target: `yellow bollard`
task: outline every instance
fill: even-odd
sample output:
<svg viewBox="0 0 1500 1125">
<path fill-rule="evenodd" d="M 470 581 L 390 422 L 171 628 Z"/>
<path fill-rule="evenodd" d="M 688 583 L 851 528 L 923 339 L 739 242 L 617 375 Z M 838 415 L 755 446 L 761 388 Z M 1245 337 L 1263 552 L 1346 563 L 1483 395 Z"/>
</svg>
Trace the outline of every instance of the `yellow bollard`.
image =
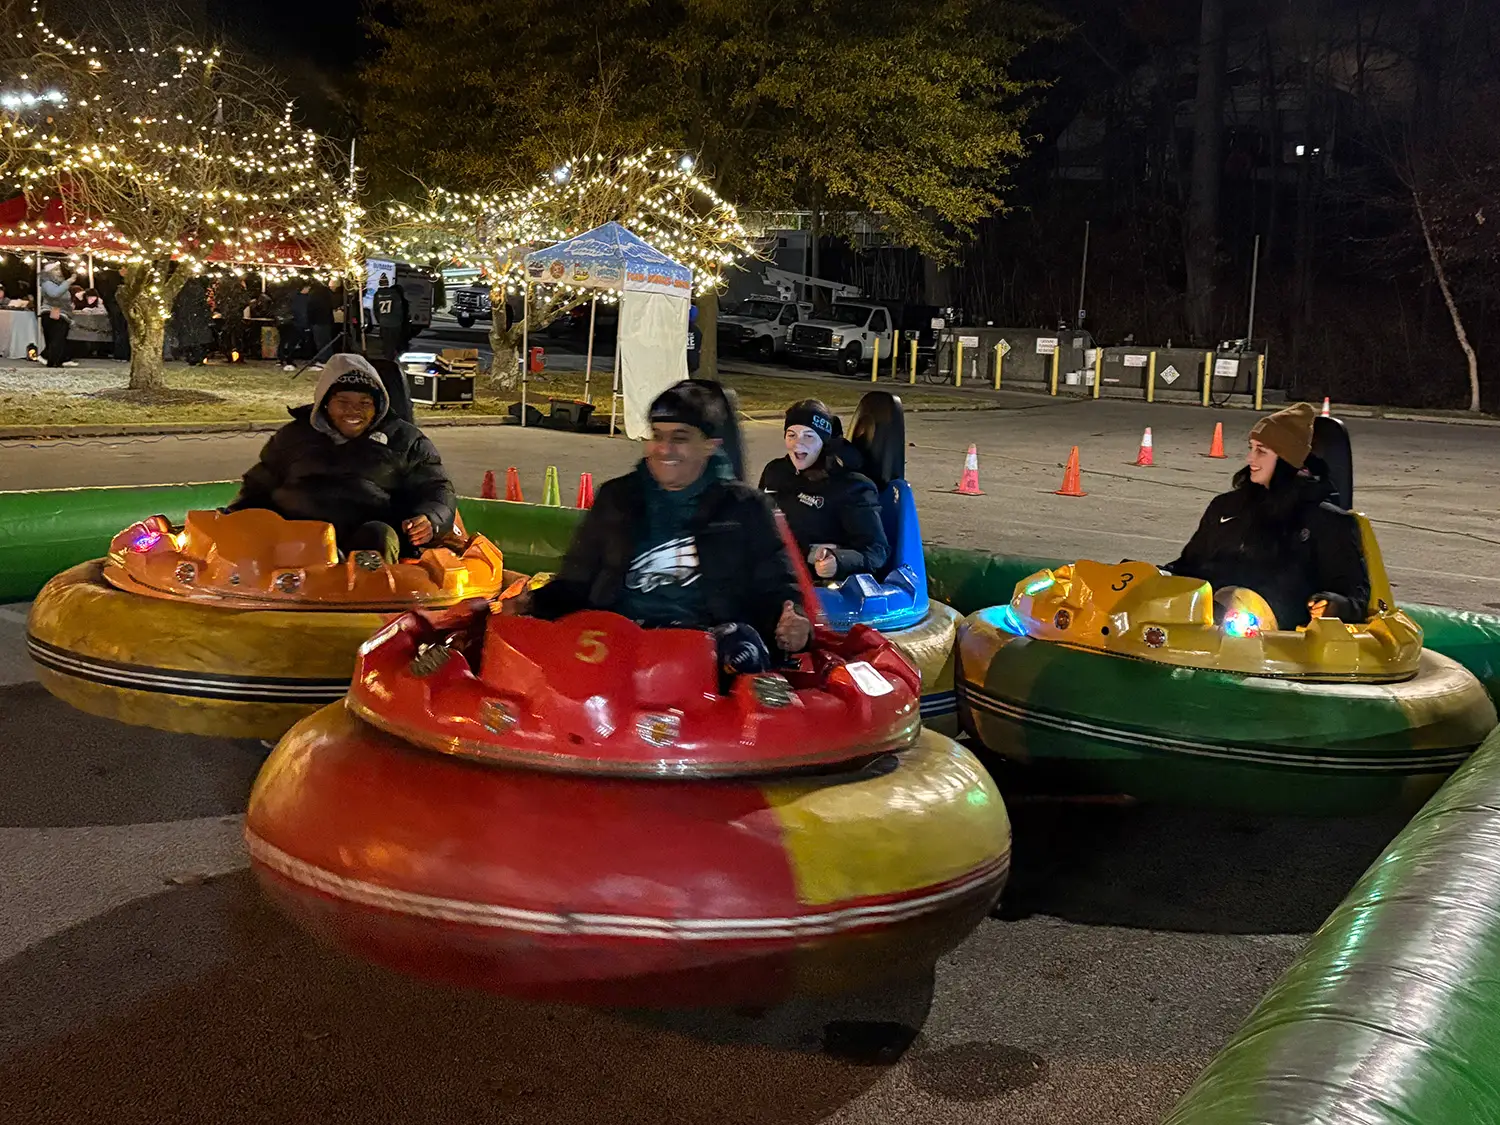
<svg viewBox="0 0 1500 1125">
<path fill-rule="evenodd" d="M 995 352 L 995 362 L 993 388 L 998 391 L 1001 387 L 1002 379 L 1004 354 L 1003 347 L 1003 341 L 996 343 L 994 350 Z"/>
<path fill-rule="evenodd" d="M 915 385 L 917 372 L 918 352 L 918 341 L 913 340 L 909 349 L 909 385 Z"/>
<path fill-rule="evenodd" d="M 897 365 L 900 348 L 901 338 L 901 333 L 898 331 L 893 331 L 893 343 L 891 355 L 890 370 L 891 380 L 895 381 L 897 377 Z"/>
<path fill-rule="evenodd" d="M 1211 382 L 1213 366 L 1214 353 L 1206 351 L 1204 360 L 1203 375 L 1203 382 L 1201 398 L 1201 405 L 1206 407 L 1210 405 L 1211 397 Z"/>
<path fill-rule="evenodd" d="M 1052 352 L 1050 383 L 1050 394 L 1055 397 L 1058 392 L 1058 386 L 1060 355 L 1061 349 L 1059 347 Z"/>
<path fill-rule="evenodd" d="M 1149 356 L 1148 370 L 1146 388 L 1146 400 L 1149 404 L 1154 402 L 1154 386 L 1156 377 L 1157 363 L 1157 353 L 1153 350 Z"/>
<path fill-rule="evenodd" d="M 956 342 L 954 377 L 954 383 L 955 387 L 961 386 L 962 379 L 963 359 L 963 344 L 960 337 Z"/>
<path fill-rule="evenodd" d="M 1257 359 L 1257 368 L 1254 398 L 1254 408 L 1257 412 L 1262 409 L 1263 395 L 1265 377 L 1266 357 L 1262 353 Z"/>
<path fill-rule="evenodd" d="M 872 359 L 870 381 L 873 383 L 877 381 L 880 353 L 880 342 L 879 337 L 875 337 L 872 355 Z"/>
<path fill-rule="evenodd" d="M 1095 362 L 1094 379 L 1092 393 L 1092 397 L 1096 399 L 1100 398 L 1102 381 L 1103 354 L 1104 350 L 1102 346 L 1095 347 Z"/>
</svg>

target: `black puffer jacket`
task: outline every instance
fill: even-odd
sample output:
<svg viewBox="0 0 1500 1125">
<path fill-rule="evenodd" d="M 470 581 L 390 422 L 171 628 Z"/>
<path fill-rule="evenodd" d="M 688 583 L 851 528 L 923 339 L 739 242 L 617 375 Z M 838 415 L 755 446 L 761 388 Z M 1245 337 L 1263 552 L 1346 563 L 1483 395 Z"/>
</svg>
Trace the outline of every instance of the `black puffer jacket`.
<svg viewBox="0 0 1500 1125">
<path fill-rule="evenodd" d="M 1241 586 L 1257 591 L 1271 607 L 1281 629 L 1290 629 L 1309 623 L 1308 601 L 1316 595 L 1329 597 L 1328 615 L 1350 623 L 1367 619 L 1370 586 L 1355 519 L 1331 501 L 1335 490 L 1317 475 L 1299 474 L 1282 461 L 1269 489 L 1251 483 L 1246 468 L 1235 477 L 1236 488 L 1211 500 L 1193 536 L 1179 558 L 1165 567 L 1174 574 L 1201 579 L 1216 587 Z"/>
<path fill-rule="evenodd" d="M 783 513 L 804 555 L 816 544 L 833 544 L 838 565 L 835 581 L 856 573 L 878 573 L 889 563 L 890 547 L 881 517 L 877 493 L 872 480 L 826 455 L 814 466 L 799 474 L 787 456 L 770 461 L 762 472 L 759 488 L 770 494 Z"/>
<path fill-rule="evenodd" d="M 354 440 L 342 440 L 327 423 L 315 425 L 312 403 L 290 410 L 293 420 L 275 433 L 262 449 L 259 461 L 244 475 L 242 488 L 229 509 L 268 508 L 288 519 L 320 520 L 334 525 L 341 547 L 349 535 L 367 521 L 381 521 L 399 530 L 402 521 L 424 514 L 433 525 L 435 540 L 451 532 L 456 512 L 456 494 L 434 445 L 416 426 L 389 415 L 384 394 L 377 396 L 377 420 Z M 329 367 L 314 394 L 318 409 L 331 388 L 333 367 Z M 403 549 L 412 549 L 403 537 Z"/>
<path fill-rule="evenodd" d="M 690 525 L 702 578 L 702 628 L 738 622 L 754 626 L 768 646 L 774 646 L 775 630 L 786 601 L 806 611 L 799 585 L 766 498 L 740 481 L 715 481 L 706 488 Z M 576 533 L 555 578 L 533 593 L 532 614 L 550 620 L 587 608 L 615 610 L 635 553 L 638 529 L 646 519 L 645 485 L 639 472 L 606 481 Z"/>
</svg>

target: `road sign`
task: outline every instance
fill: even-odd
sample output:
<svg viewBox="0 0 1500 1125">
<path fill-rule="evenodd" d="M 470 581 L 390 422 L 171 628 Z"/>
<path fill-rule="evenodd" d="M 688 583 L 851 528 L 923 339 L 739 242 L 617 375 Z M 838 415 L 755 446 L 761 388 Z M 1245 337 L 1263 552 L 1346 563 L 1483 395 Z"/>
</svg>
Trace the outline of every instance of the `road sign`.
<svg viewBox="0 0 1500 1125">
<path fill-rule="evenodd" d="M 1011 346 L 1007 340 L 1003 338 L 1001 338 L 997 346 L 1002 357 L 1008 355 L 1011 350 Z"/>
</svg>

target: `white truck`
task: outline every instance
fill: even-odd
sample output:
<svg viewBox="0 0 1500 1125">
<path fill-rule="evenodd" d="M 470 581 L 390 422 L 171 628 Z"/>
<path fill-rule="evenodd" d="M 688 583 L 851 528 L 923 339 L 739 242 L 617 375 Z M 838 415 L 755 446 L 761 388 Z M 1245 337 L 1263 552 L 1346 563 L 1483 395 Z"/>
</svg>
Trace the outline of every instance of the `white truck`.
<svg viewBox="0 0 1500 1125">
<path fill-rule="evenodd" d="M 890 357 L 893 341 L 893 326 L 890 310 L 882 304 L 844 299 L 835 301 L 826 314 L 792 325 L 786 351 L 794 360 L 830 366 L 843 375 L 853 375 L 868 368 L 878 340 L 880 357 Z"/>
<path fill-rule="evenodd" d="M 785 351 L 789 332 L 793 326 L 812 315 L 812 303 L 753 296 L 719 314 L 717 332 L 721 351 L 739 351 L 764 362 Z"/>
</svg>

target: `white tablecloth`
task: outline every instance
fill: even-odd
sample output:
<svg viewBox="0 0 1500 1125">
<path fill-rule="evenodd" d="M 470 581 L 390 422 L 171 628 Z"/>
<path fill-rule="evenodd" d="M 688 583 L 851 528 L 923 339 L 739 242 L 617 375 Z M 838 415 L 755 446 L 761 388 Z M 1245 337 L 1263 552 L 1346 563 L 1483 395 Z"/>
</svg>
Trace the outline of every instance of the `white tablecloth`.
<svg viewBox="0 0 1500 1125">
<path fill-rule="evenodd" d="M 28 344 L 40 349 L 41 345 L 38 334 L 35 313 L 29 310 L 0 309 L 0 357 L 11 359 L 26 359 Z"/>
</svg>

